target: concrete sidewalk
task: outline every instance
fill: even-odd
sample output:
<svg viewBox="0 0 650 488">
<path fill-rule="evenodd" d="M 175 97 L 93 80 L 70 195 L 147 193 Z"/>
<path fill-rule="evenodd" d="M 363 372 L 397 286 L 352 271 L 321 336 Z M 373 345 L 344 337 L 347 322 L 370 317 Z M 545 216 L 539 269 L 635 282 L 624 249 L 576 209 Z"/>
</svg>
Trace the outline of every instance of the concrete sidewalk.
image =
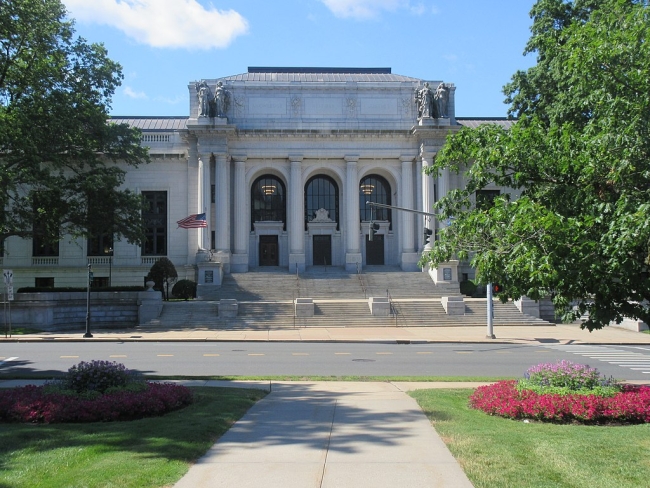
<svg viewBox="0 0 650 488">
<path fill-rule="evenodd" d="M 169 329 L 161 329 L 137 327 L 123 330 L 102 329 L 92 330 L 93 338 L 83 339 L 84 331 L 68 332 L 47 332 L 9 337 L 0 332 L 0 341 L 39 341 L 232 341 L 323 342 L 450 343 L 457 342 L 480 343 L 514 343 L 605 344 L 650 344 L 650 334 L 636 332 L 611 326 L 594 332 L 587 331 L 574 324 L 560 324 L 544 326 L 494 326 L 495 339 L 486 338 L 487 327 L 468 326 L 450 327 L 315 327 L 294 328 L 290 326 L 280 328 L 262 329 L 246 329 L 228 330 L 204 327 Z"/>
<path fill-rule="evenodd" d="M 372 487 L 377 488 L 403 486 L 414 487 L 472 487 L 470 482 L 415 401 L 403 392 L 398 385 L 387 383 L 352 383 L 319 382 L 315 383 L 282 383 L 273 385 L 273 392 L 257 404 L 220 439 L 188 472 L 175 486 L 179 488 L 213 487 L 322 488 Z"/>
</svg>

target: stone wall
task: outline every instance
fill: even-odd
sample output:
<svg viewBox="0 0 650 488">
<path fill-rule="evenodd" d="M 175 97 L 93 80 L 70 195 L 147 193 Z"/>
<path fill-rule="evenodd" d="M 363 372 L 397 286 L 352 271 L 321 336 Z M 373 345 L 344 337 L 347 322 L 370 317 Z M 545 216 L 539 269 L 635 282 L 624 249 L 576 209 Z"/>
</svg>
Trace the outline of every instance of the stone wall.
<svg viewBox="0 0 650 488">
<path fill-rule="evenodd" d="M 87 308 L 87 292 L 48 292 L 46 293 L 20 293 L 14 295 L 15 299 L 6 305 L 7 315 L 7 322 L 11 321 L 12 327 L 29 327 L 46 331 L 77 330 L 85 327 Z M 92 328 L 119 328 L 136 326 L 157 317 L 162 312 L 162 296 L 160 292 L 153 291 L 131 292 L 90 292 L 90 323 Z M 0 295 L 4 303 L 5 295 Z"/>
</svg>

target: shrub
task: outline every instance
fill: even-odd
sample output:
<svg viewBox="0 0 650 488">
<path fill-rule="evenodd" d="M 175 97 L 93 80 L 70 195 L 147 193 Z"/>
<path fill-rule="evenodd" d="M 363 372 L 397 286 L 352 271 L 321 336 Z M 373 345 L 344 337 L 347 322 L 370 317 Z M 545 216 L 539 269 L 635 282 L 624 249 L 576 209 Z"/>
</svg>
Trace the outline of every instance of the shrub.
<svg viewBox="0 0 650 488">
<path fill-rule="evenodd" d="M 584 365 L 563 360 L 556 363 L 544 363 L 529 368 L 524 375 L 524 379 L 518 381 L 517 386 L 519 390 L 526 389 L 542 393 L 548 393 L 567 394 L 571 393 L 594 394 L 610 396 L 621 390 L 620 386 L 614 378 L 602 378 L 597 369 Z"/>
<path fill-rule="evenodd" d="M 460 282 L 460 292 L 464 295 L 472 297 L 476 292 L 477 290 L 477 285 L 473 282 L 469 280 L 468 281 L 464 281 Z"/>
<path fill-rule="evenodd" d="M 57 389 L 63 391 L 67 390 L 82 394 L 89 391 L 103 393 L 112 388 L 123 388 L 132 383 L 144 383 L 144 379 L 135 373 L 130 371 L 122 364 L 115 362 L 93 360 L 90 362 L 83 362 L 71 367 L 62 379 L 50 383 L 49 390 Z"/>
<path fill-rule="evenodd" d="M 147 278 L 155 282 L 155 289 L 163 292 L 163 297 L 168 300 L 169 296 L 169 285 L 175 281 L 178 275 L 174 265 L 168 258 L 162 257 L 152 265 Z"/>
<path fill-rule="evenodd" d="M 172 295 L 177 298 L 181 298 L 186 300 L 196 297 L 197 284 L 193 281 L 184 279 L 185 280 L 179 280 L 173 287 L 172 291 Z"/>
</svg>

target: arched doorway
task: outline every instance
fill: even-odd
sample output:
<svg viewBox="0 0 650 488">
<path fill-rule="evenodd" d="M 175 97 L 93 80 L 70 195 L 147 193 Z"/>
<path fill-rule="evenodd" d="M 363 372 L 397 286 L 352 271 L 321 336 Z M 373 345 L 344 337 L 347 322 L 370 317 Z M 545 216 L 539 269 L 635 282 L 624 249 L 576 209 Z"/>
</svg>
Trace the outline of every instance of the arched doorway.
<svg viewBox="0 0 650 488">
<path fill-rule="evenodd" d="M 359 199 L 360 219 L 362 223 L 367 221 L 365 237 L 366 265 L 381 265 L 385 264 L 385 246 L 384 231 L 373 232 L 374 234 L 371 240 L 369 227 L 371 222 L 376 223 L 381 221 L 384 225 L 380 226 L 385 229 L 390 229 L 392 224 L 392 214 L 391 209 L 367 205 L 367 202 L 379 203 L 385 205 L 391 205 L 391 195 L 390 186 L 385 178 L 375 174 L 364 177 L 360 182 L 359 189 Z"/>
<path fill-rule="evenodd" d="M 251 189 L 251 230 L 255 230 L 256 224 L 263 223 L 278 223 L 273 227 L 265 227 L 270 230 L 275 229 L 267 234 L 259 235 L 258 246 L 258 257 L 260 266 L 279 266 L 279 249 L 278 234 L 286 229 L 286 189 L 284 183 L 274 175 L 263 175 L 255 180 Z"/>
<path fill-rule="evenodd" d="M 305 227 L 310 233 L 312 240 L 312 265 L 332 265 L 332 234 L 339 229 L 339 191 L 337 183 L 330 177 L 325 175 L 318 175 L 309 179 L 305 186 Z"/>
</svg>

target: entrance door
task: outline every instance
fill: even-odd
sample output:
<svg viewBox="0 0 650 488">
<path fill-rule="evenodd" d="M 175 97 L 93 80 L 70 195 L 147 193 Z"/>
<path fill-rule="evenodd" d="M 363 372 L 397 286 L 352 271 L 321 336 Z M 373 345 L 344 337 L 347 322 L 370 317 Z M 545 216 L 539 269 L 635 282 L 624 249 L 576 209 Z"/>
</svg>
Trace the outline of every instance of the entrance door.
<svg viewBox="0 0 650 488">
<path fill-rule="evenodd" d="M 332 265 L 331 252 L 331 235 L 313 235 L 313 265 L 317 266 L 322 265 Z"/>
<path fill-rule="evenodd" d="M 261 235 L 259 238 L 259 266 L 279 266 L 278 245 L 278 235 Z"/>
<path fill-rule="evenodd" d="M 366 235 L 366 265 L 384 265 L 384 235 L 378 234 L 374 235 L 372 242 L 368 239 L 368 235 Z"/>
</svg>

